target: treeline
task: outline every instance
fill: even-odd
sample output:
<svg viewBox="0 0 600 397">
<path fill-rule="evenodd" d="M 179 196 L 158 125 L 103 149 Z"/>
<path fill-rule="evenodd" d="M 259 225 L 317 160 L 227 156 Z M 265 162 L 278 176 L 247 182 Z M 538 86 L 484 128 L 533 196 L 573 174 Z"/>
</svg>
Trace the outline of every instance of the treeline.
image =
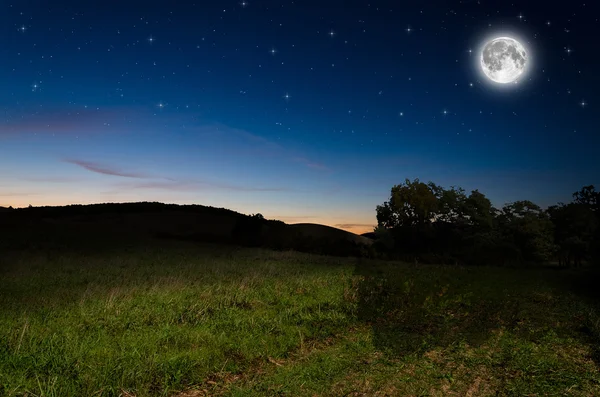
<svg viewBox="0 0 600 397">
<path fill-rule="evenodd" d="M 446 189 L 431 182 L 425 183 L 416 179 L 412 181 L 407 179 L 405 183 L 392 187 L 389 200 L 376 207 L 378 225 L 375 231 L 376 242 L 373 249 L 375 255 L 424 263 L 438 263 L 480 265 L 487 264 L 510 265 L 556 262 L 561 266 L 578 266 L 586 262 L 598 261 L 600 254 L 600 210 L 600 193 L 592 186 L 587 186 L 573 194 L 573 201 L 569 203 L 560 203 L 544 210 L 530 201 L 518 201 L 507 204 L 500 209 L 493 207 L 490 201 L 483 193 L 475 190 L 468 194 L 460 186 Z"/>
<path fill-rule="evenodd" d="M 0 212 L 7 214 L 14 214 L 24 218 L 59 218 L 77 216 L 93 216 L 111 214 L 159 213 L 169 211 L 173 211 L 193 213 L 206 213 L 239 216 L 243 214 L 228 209 L 199 205 L 190 205 L 168 204 L 157 202 L 133 202 L 129 203 L 111 203 L 89 204 L 85 205 L 79 204 L 75 204 L 63 206 L 44 206 L 34 207 L 30 205 L 24 208 L 0 207 Z"/>
</svg>

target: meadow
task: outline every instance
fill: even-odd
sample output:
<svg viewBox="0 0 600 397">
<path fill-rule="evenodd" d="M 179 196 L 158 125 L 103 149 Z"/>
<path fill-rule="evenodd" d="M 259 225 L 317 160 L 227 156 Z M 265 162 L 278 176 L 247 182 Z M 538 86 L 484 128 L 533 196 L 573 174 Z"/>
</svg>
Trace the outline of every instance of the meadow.
<svg viewBox="0 0 600 397">
<path fill-rule="evenodd" d="M 559 270 L 550 267 L 514 268 L 420 265 L 355 258 L 329 257 L 295 252 L 157 239 L 104 251 L 40 249 L 5 252 L 0 261 L 0 396 L 459 396 L 600 396 L 600 307 L 595 288 L 598 272 L 588 268 Z"/>
</svg>

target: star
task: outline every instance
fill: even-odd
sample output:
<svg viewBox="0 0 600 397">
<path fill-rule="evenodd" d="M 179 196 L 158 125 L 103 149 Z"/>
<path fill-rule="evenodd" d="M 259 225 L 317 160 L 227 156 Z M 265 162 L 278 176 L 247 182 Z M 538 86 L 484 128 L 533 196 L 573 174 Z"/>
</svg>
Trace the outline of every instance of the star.
<svg viewBox="0 0 600 397">
<path fill-rule="evenodd" d="M 286 93 L 283 97 L 286 101 L 290 101 L 288 100 L 292 97 L 288 94 L 290 93 Z"/>
<path fill-rule="evenodd" d="M 329 33 L 330 37 L 332 37 L 333 38 L 335 34 L 335 33 L 332 29 Z"/>
<path fill-rule="evenodd" d="M 524 17 L 521 12 L 518 16 L 518 18 L 522 21 Z"/>
<path fill-rule="evenodd" d="M 402 116 L 400 117 L 404 116 L 404 112 L 399 112 L 399 116 Z"/>
<path fill-rule="evenodd" d="M 447 113 L 449 112 L 445 109 L 441 112 L 445 115 L 449 114 Z"/>
<path fill-rule="evenodd" d="M 546 24 L 548 26 L 552 25 L 551 24 L 551 21 L 547 21 Z"/>
<path fill-rule="evenodd" d="M 158 108 L 162 109 L 165 107 L 165 103 L 164 105 L 161 101 L 157 106 Z"/>
<path fill-rule="evenodd" d="M 270 51 L 271 54 L 274 55 L 276 55 L 274 54 L 278 51 L 274 48 L 273 47 Z"/>
<path fill-rule="evenodd" d="M 152 44 L 155 40 L 151 35 L 148 39 L 148 41 Z"/>
<path fill-rule="evenodd" d="M 472 87 L 475 85 L 471 82 L 470 84 L 469 82 L 469 86 Z"/>
<path fill-rule="evenodd" d="M 22 25 L 18 30 L 22 32 L 23 33 L 28 29 L 23 25 Z"/>
<path fill-rule="evenodd" d="M 411 33 L 412 29 L 409 25 L 405 30 L 406 30 L 407 33 Z"/>
<path fill-rule="evenodd" d="M 570 54 L 573 50 L 571 48 L 567 47 L 566 46 L 565 50 L 567 53 L 567 54 L 571 55 Z"/>
<path fill-rule="evenodd" d="M 587 103 L 583 98 L 580 103 L 580 105 L 583 109 L 584 108 L 587 106 Z"/>
<path fill-rule="evenodd" d="M 239 4 L 244 8 L 249 4 L 244 0 Z"/>
</svg>

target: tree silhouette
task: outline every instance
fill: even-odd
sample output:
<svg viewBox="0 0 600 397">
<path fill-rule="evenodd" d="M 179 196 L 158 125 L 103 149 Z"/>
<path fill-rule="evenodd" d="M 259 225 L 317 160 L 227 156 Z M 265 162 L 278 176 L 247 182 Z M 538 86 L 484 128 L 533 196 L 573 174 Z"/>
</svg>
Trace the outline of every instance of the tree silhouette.
<svg viewBox="0 0 600 397">
<path fill-rule="evenodd" d="M 575 201 L 567 205 L 561 204 L 544 210 L 533 202 L 525 200 L 517 201 L 505 205 L 499 210 L 493 207 L 490 200 L 478 190 L 474 190 L 467 196 L 464 189 L 455 186 L 446 189 L 432 182 L 426 184 L 417 180 L 407 180 L 402 184 L 392 187 L 389 200 L 376 207 L 378 225 L 375 248 L 399 259 L 428 263 L 499 264 L 543 263 L 557 257 L 561 265 L 582 264 L 600 253 L 592 248 L 600 245 L 598 199 L 599 195 L 592 186 L 587 186 L 573 195 Z"/>
<path fill-rule="evenodd" d="M 554 226 L 554 243 L 560 266 L 564 267 L 568 267 L 572 265 L 580 265 L 583 260 L 589 260 L 593 253 L 592 249 L 595 239 L 595 234 L 598 227 L 597 217 L 591 207 L 579 201 L 567 204 L 561 204 L 549 207 L 547 211 Z"/>
</svg>

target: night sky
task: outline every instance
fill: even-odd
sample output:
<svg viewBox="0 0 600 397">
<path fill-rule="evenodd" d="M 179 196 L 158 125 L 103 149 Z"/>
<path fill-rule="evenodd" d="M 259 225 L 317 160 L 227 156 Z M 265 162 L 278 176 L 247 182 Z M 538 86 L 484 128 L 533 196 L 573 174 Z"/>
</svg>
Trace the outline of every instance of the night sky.
<svg viewBox="0 0 600 397">
<path fill-rule="evenodd" d="M 370 231 L 376 223 L 375 206 L 389 199 L 390 188 L 408 178 L 483 191 L 498 208 L 510 201 L 529 199 L 543 207 L 571 199 L 571 194 L 587 184 L 600 185 L 600 53 L 597 41 L 600 24 L 600 6 L 589 0 L 538 4 L 534 2 L 450 1 L 405 2 L 395 1 L 145 1 L 1 1 L 0 5 L 0 111 L 0 205 L 13 207 L 139 201 L 212 205 L 290 222 L 322 223 L 357 232 Z M 495 84 L 483 74 L 479 62 L 481 49 L 487 39 L 509 35 L 524 44 L 530 57 L 526 72 L 516 84 Z"/>
</svg>

